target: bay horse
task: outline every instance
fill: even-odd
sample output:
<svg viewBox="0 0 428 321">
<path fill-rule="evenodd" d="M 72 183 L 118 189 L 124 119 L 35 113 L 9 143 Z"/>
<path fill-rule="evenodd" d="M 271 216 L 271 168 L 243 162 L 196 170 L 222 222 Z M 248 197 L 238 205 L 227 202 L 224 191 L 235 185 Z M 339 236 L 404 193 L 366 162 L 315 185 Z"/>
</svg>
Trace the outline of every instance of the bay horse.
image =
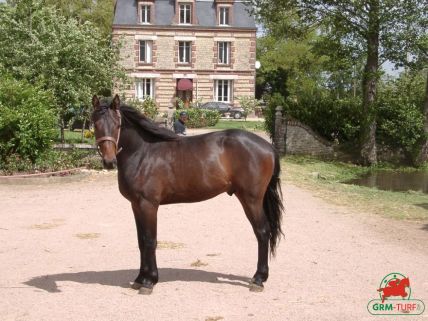
<svg viewBox="0 0 428 321">
<path fill-rule="evenodd" d="M 239 130 L 229 130 L 187 137 L 177 135 L 168 129 L 160 127 L 130 106 L 122 105 L 117 94 L 110 103 L 101 103 L 97 95 L 92 98 L 93 111 L 92 116 L 96 141 L 105 169 L 112 169 L 117 166 L 119 191 L 131 203 L 136 225 L 141 262 L 139 273 L 131 287 L 143 294 L 150 294 L 158 280 L 158 271 L 156 261 L 157 231 L 157 215 L 158 207 L 163 204 L 197 202 L 207 200 L 225 192 L 238 198 L 252 227 L 258 242 L 258 257 L 257 270 L 250 282 L 250 291 L 263 291 L 263 283 L 268 279 L 268 267 L 269 245 L 272 256 L 282 235 L 281 222 L 283 209 L 280 181 L 280 166 L 279 157 L 270 143 L 255 134 Z"/>
</svg>

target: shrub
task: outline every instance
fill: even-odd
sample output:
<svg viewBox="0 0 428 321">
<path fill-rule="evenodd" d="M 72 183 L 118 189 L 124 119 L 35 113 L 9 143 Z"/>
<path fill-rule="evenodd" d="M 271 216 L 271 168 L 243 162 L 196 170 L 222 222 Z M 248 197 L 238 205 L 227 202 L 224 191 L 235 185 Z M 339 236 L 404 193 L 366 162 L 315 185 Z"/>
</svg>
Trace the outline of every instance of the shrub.
<svg viewBox="0 0 428 321">
<path fill-rule="evenodd" d="M 186 124 L 187 128 L 199 128 L 211 126 L 215 126 L 218 122 L 220 118 L 220 114 L 218 111 L 214 111 L 203 109 L 194 108 L 190 109 L 184 109 L 176 110 L 174 116 L 178 120 L 180 112 L 185 111 L 188 115 L 188 120 Z"/>
<path fill-rule="evenodd" d="M 33 173 L 34 172 L 48 172 L 64 170 L 72 168 L 85 167 L 95 169 L 102 169 L 102 163 L 99 156 L 92 151 L 84 151 L 75 149 L 71 151 L 61 151 L 50 149 L 41 155 L 33 165 L 29 159 L 23 158 L 16 154 L 10 155 L 0 165 L 0 174 L 4 174 L 9 175 L 21 172 Z"/>
<path fill-rule="evenodd" d="M 92 130 L 84 130 L 84 137 L 88 139 L 94 138 L 94 131 Z"/>
<path fill-rule="evenodd" d="M 55 105 L 51 96 L 46 92 L 23 81 L 19 81 L 3 76 L 0 80 L 0 108 L 1 112 L 0 123 L 0 160 L 4 162 L 11 157 L 16 157 L 28 160 L 34 165 L 39 157 L 50 148 L 56 135 L 57 123 L 58 118 L 55 112 Z"/>
<path fill-rule="evenodd" d="M 281 105 L 284 109 L 285 103 L 285 99 L 280 94 L 276 93 L 271 96 L 272 97 L 267 97 L 267 105 L 265 109 L 263 110 L 264 120 L 265 118 L 264 127 L 265 131 L 269 134 L 271 139 L 272 139 L 274 134 L 275 118 L 276 108 Z"/>
<path fill-rule="evenodd" d="M 408 97 L 399 92 L 386 91 L 380 95 L 377 103 L 378 107 L 377 128 L 377 140 L 383 145 L 387 146 L 393 150 L 402 149 L 409 160 L 412 161 L 420 147 L 418 143 L 425 136 L 423 127 L 424 121 L 424 116 L 419 105 L 412 101 L 413 97 Z"/>
<path fill-rule="evenodd" d="M 244 113 L 245 121 L 249 114 L 253 112 L 260 103 L 258 100 L 253 97 L 249 96 L 240 96 L 239 98 L 238 96 L 240 106 L 244 109 Z"/>
<path fill-rule="evenodd" d="M 143 100 L 136 99 L 130 100 L 129 99 L 126 103 L 134 107 L 147 117 L 152 120 L 155 120 L 156 118 L 159 114 L 159 110 L 155 102 L 152 98 L 148 97 L 147 97 Z"/>
<path fill-rule="evenodd" d="M 265 129 L 272 136 L 274 129 L 274 123 L 275 111 L 277 106 L 283 106 L 283 111 L 286 115 L 296 119 L 309 126 L 319 134 L 330 141 L 337 140 L 342 143 L 354 143 L 358 141 L 361 118 L 361 102 L 358 98 L 338 99 L 329 95 L 318 95 L 302 97 L 297 100 L 289 99 L 285 100 L 281 95 L 275 94 L 268 99 L 268 105 L 264 112 L 265 118 Z"/>
</svg>

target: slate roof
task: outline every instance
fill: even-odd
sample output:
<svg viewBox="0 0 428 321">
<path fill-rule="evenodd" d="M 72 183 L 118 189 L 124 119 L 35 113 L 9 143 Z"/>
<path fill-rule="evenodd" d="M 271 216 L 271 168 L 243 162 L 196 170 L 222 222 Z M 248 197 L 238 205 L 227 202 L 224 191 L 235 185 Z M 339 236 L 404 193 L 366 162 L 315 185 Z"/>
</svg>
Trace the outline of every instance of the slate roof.
<svg viewBox="0 0 428 321">
<path fill-rule="evenodd" d="M 139 25 L 137 14 L 137 0 L 117 0 L 113 24 L 114 26 L 127 25 L 125 26 Z M 215 2 L 208 0 L 195 0 L 195 7 L 198 24 L 196 26 L 207 27 L 218 27 L 216 19 L 216 15 Z M 155 17 L 154 26 L 171 26 L 174 15 L 175 0 L 155 0 Z M 233 17 L 231 27 L 240 28 L 246 28 L 255 29 L 256 25 L 254 19 L 247 11 L 246 5 L 242 2 L 233 2 Z"/>
</svg>

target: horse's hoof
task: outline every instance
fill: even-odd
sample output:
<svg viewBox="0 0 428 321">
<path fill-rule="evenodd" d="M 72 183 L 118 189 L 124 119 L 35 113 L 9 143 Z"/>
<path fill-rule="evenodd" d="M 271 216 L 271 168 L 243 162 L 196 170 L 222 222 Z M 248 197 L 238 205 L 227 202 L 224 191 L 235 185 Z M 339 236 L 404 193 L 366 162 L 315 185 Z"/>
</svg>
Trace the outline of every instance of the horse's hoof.
<svg viewBox="0 0 428 321">
<path fill-rule="evenodd" d="M 261 285 L 256 283 L 252 281 L 250 281 L 249 286 L 249 290 L 252 292 L 263 292 L 264 288 L 264 287 L 261 283 Z"/>
<path fill-rule="evenodd" d="M 152 294 L 153 290 L 153 288 L 141 287 L 139 290 L 139 294 L 145 295 L 149 295 Z"/>
<path fill-rule="evenodd" d="M 131 284 L 131 288 L 135 290 L 139 290 L 143 285 L 140 283 L 136 282 L 132 282 Z"/>
</svg>

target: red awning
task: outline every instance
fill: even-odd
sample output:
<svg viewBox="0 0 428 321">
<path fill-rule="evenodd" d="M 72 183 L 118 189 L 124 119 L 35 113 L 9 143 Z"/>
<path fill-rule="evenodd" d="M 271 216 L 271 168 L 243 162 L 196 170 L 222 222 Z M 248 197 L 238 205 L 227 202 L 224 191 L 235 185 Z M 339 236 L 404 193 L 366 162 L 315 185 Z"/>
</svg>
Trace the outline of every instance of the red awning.
<svg viewBox="0 0 428 321">
<path fill-rule="evenodd" d="M 191 80 L 189 79 L 180 79 L 177 84 L 177 88 L 178 90 L 183 91 L 192 90 L 193 86 L 193 84 Z"/>
</svg>

